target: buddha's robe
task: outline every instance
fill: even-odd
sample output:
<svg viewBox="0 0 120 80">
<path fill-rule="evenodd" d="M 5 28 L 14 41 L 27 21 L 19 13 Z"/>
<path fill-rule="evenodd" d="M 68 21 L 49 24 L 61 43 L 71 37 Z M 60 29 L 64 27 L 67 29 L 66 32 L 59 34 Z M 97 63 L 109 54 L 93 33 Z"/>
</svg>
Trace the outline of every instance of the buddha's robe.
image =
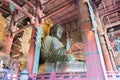
<svg viewBox="0 0 120 80">
<path fill-rule="evenodd" d="M 42 59 L 46 62 L 57 62 L 70 61 L 74 61 L 75 60 L 74 56 L 70 54 L 66 54 L 66 50 L 67 51 L 65 46 L 62 44 L 60 40 L 55 37 L 50 36 L 46 36 L 44 40 L 42 41 L 41 54 Z"/>
</svg>

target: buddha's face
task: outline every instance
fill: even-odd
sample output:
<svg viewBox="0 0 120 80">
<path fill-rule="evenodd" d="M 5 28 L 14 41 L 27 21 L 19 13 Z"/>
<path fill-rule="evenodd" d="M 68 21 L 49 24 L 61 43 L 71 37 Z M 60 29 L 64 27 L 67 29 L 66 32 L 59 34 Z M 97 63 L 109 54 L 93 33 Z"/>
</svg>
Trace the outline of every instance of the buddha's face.
<svg viewBox="0 0 120 80">
<path fill-rule="evenodd" d="M 59 28 L 57 30 L 56 37 L 59 39 L 63 38 L 62 37 L 63 29 Z"/>
</svg>

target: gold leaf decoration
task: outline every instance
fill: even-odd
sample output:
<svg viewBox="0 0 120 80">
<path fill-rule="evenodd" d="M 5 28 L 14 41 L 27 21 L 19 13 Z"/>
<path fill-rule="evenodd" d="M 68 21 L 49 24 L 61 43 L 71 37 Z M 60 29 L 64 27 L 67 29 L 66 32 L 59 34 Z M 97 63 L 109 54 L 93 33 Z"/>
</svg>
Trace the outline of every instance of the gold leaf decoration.
<svg viewBox="0 0 120 80">
<path fill-rule="evenodd" d="M 0 12 L 0 50 L 1 52 L 4 48 L 5 49 L 6 36 L 6 30 L 7 24 L 5 19 Z"/>
<path fill-rule="evenodd" d="M 45 19 L 42 24 L 41 27 L 42 25 L 43 34 L 42 38 L 43 36 L 43 38 L 48 35 L 49 35 L 50 31 L 50 29 L 53 25 L 53 24 L 52 20 L 48 18 L 49 19 Z"/>
<path fill-rule="evenodd" d="M 22 54 L 28 54 L 29 50 L 30 44 L 29 42 L 31 38 L 32 28 L 33 27 L 29 27 L 29 28 L 24 29 L 24 32 L 22 38 L 19 38 L 19 39 L 21 42 L 21 50 L 20 51 L 24 53 Z"/>
<path fill-rule="evenodd" d="M 32 27 L 27 27 L 29 28 L 24 29 L 24 32 L 22 38 L 19 38 L 19 39 L 21 42 L 21 49 L 20 50 L 23 54 L 22 58 L 20 58 L 20 59 L 22 66 L 23 64 L 22 69 L 25 67 L 25 63 L 28 55 L 29 54 L 30 42 L 32 31 Z"/>
</svg>

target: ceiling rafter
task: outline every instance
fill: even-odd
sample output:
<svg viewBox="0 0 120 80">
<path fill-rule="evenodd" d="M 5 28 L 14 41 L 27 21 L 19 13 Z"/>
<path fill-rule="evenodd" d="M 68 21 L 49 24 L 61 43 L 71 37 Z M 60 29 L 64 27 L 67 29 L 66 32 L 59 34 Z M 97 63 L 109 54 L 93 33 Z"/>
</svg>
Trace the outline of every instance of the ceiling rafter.
<svg viewBox="0 0 120 80">
<path fill-rule="evenodd" d="M 56 23 L 60 23 L 62 25 L 70 22 L 78 18 L 79 17 L 77 13 L 76 15 L 72 15 L 72 16 L 66 19 L 62 20 L 59 22 Z"/>
<path fill-rule="evenodd" d="M 24 5 L 23 2 L 19 1 L 21 0 L 16 0 L 20 5 Z"/>
<path fill-rule="evenodd" d="M 46 15 L 48 15 L 58 10 L 67 5 L 70 5 L 71 3 L 71 1 L 69 0 L 65 1 L 63 3 L 56 6 L 54 6 L 54 8 L 47 12 L 46 13 L 45 11 Z"/>
<path fill-rule="evenodd" d="M 47 2 L 43 3 L 43 5 L 46 5 L 50 3 L 52 3 L 56 0 L 50 0 Z"/>
<path fill-rule="evenodd" d="M 35 5 L 30 2 L 31 1 L 25 0 L 23 0 L 27 5 L 35 9 L 37 8 L 34 6 Z"/>
<path fill-rule="evenodd" d="M 6 13 L 9 14 L 11 14 L 9 12 L 2 8 L 0 8 L 0 10 L 1 10 Z"/>
<path fill-rule="evenodd" d="M 3 4 L 4 3 L 0 3 L 0 8 Z"/>
<path fill-rule="evenodd" d="M 112 10 L 100 15 L 101 16 L 102 15 L 103 16 L 107 16 L 117 12 L 120 11 L 120 7 L 114 10 Z"/>
<path fill-rule="evenodd" d="M 66 14 L 70 14 L 74 12 L 75 10 L 76 12 L 75 8 L 74 10 L 72 10 L 60 16 L 55 19 L 51 19 L 53 20 L 60 19 L 62 17 L 68 15 Z"/>
<path fill-rule="evenodd" d="M 61 12 L 66 9 L 70 7 L 71 5 L 68 4 L 54 11 L 49 14 L 47 14 L 43 17 L 41 17 L 45 19 L 50 17 L 60 12 Z"/>
</svg>

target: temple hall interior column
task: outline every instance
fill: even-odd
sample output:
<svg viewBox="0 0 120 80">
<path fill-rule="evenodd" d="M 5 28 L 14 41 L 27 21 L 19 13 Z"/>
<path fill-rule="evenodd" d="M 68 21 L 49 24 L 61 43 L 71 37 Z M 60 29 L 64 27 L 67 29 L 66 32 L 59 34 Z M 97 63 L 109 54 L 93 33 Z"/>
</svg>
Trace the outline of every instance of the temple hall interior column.
<svg viewBox="0 0 120 80">
<path fill-rule="evenodd" d="M 78 4 L 79 14 L 80 25 L 82 36 L 84 46 L 84 50 L 86 58 L 87 74 L 87 78 L 90 80 L 105 80 L 102 67 L 99 54 L 98 49 L 96 43 L 95 36 L 93 30 L 92 30 L 93 28 L 90 17 L 90 12 L 89 14 L 87 3 L 86 4 L 85 0 L 78 0 Z"/>
</svg>

